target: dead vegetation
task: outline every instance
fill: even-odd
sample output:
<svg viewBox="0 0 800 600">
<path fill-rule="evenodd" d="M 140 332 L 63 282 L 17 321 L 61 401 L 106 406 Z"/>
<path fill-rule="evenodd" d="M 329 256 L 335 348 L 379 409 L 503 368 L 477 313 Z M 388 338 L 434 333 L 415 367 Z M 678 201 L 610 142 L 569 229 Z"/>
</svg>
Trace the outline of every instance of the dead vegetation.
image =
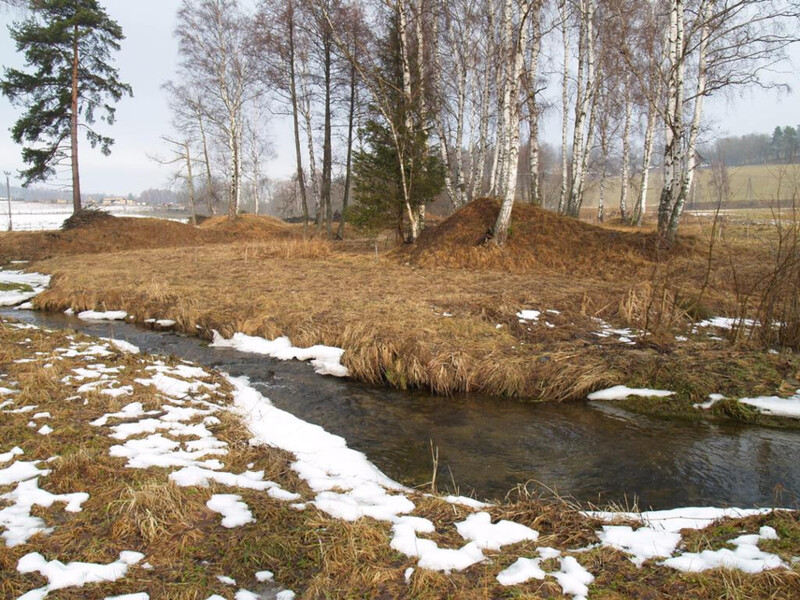
<svg viewBox="0 0 800 600">
<path fill-rule="evenodd" d="M 796 304 L 796 230 L 787 229 L 779 239 L 769 224 L 758 230 L 702 219 L 689 226 L 679 245 L 660 253 L 652 233 L 593 226 L 524 205 L 515 206 L 508 246 L 500 249 L 483 243 L 498 210 L 498 202 L 484 198 L 426 231 L 417 246 L 383 253 L 369 246 L 302 237 L 302 229 L 267 217 L 211 218 L 198 227 L 153 220 L 113 219 L 71 231 L 23 239 L 24 234 L 0 234 L 0 246 L 18 240 L 9 257 L 35 256 L 48 235 L 56 235 L 54 245 L 42 247 L 56 256 L 34 267 L 54 275 L 50 290 L 37 297 L 36 307 L 46 310 L 125 310 L 137 320 L 173 318 L 179 331 L 209 337 L 214 328 L 227 337 L 238 331 L 271 339 L 287 334 L 297 346 L 326 344 L 345 348 L 344 362 L 354 378 L 376 384 L 426 389 L 438 394 L 469 392 L 548 401 L 581 399 L 598 388 L 619 384 L 660 385 L 679 392 L 684 409 L 713 392 L 736 397 L 787 390 L 799 362 L 796 354 L 765 355 L 763 349 L 792 336 L 758 336 L 708 330 L 692 332 L 692 322 L 715 315 L 750 316 L 761 306 L 772 308 L 771 322 L 797 323 L 782 316 Z M 620 343 L 617 336 L 603 336 L 603 327 L 632 328 L 635 344 Z M 543 312 L 538 322 L 521 322 L 515 314 L 524 308 Z M 776 240 L 783 240 L 783 254 L 774 255 Z M 62 236 L 76 235 L 73 248 Z M 714 339 L 726 335 L 734 345 Z"/>
<path fill-rule="evenodd" d="M 583 515 L 579 506 L 562 501 L 532 498 L 523 487 L 511 493 L 506 501 L 487 508 L 493 520 L 509 519 L 540 531 L 539 541 L 519 543 L 496 552 L 487 551 L 488 561 L 449 575 L 417 568 L 416 561 L 390 549 L 391 525 L 365 518 L 352 523 L 333 519 L 311 505 L 301 512 L 262 493 L 237 489 L 257 521 L 236 529 L 225 529 L 205 504 L 212 494 L 232 491 L 214 483 L 208 488 L 178 487 L 169 481 L 167 469 L 125 469 L 125 459 L 110 457 L 109 446 L 116 442 L 89 421 L 137 400 L 149 411 L 162 408 L 152 390 L 136 383 L 150 359 L 122 353 L 102 359 L 107 366 L 124 366 L 119 383 L 132 385 L 135 393 L 123 401 L 90 392 L 88 404 L 67 400 L 75 390 L 60 380 L 82 362 L 78 359 L 53 360 L 56 348 L 89 339 L 66 332 L 15 329 L 0 321 L 0 371 L 22 391 L 14 396 L 15 406 L 37 405 L 37 411 L 49 411 L 53 433 L 43 437 L 27 426 L 30 414 L 4 414 L 0 424 L 0 450 L 21 446 L 24 460 L 49 460 L 50 475 L 40 479 L 40 487 L 54 493 L 86 491 L 91 495 L 79 513 L 65 513 L 59 504 L 36 512 L 54 531 L 11 549 L 0 542 L 0 598 L 14 598 L 47 582 L 37 574 L 23 575 L 15 569 L 21 556 L 38 551 L 49 560 L 109 563 L 123 551 L 140 551 L 151 568 L 136 564 L 122 580 L 60 590 L 53 596 L 66 599 L 99 600 L 115 595 L 146 591 L 152 600 L 202 600 L 215 593 L 230 599 L 238 588 L 259 589 L 253 573 L 268 568 L 281 584 L 295 590 L 301 600 L 321 598 L 412 598 L 418 600 L 508 598 L 567 598 L 552 577 L 510 587 L 501 587 L 495 576 L 521 556 L 534 556 L 539 545 L 565 550 L 595 545 L 600 523 Z M 702 600 L 730 597 L 790 600 L 800 594 L 798 566 L 754 575 L 722 570 L 686 575 L 649 561 L 639 570 L 620 551 L 597 547 L 574 556 L 597 577 L 589 592 L 592 598 L 694 598 Z M 221 458 L 227 470 L 266 470 L 266 477 L 310 500 L 314 496 L 291 469 L 292 456 L 275 448 L 250 446 L 248 431 L 230 414 L 212 429 L 215 436 L 228 442 L 231 453 Z M 732 537 L 768 524 L 777 530 L 780 538 L 762 545 L 788 562 L 800 553 L 800 525 L 795 514 L 777 512 L 747 520 L 722 522 L 700 532 L 687 532 L 687 550 L 718 548 Z M 460 547 L 465 542 L 451 527 L 472 511 L 429 495 L 411 493 L 416 515 L 434 521 L 439 532 L 429 537 L 448 547 Z M 236 579 L 237 588 L 227 586 L 217 578 L 220 574 Z M 415 568 L 408 583 L 404 575 L 409 568 Z"/>
<path fill-rule="evenodd" d="M 0 260 L 37 260 L 57 256 L 121 252 L 135 249 L 189 247 L 240 241 L 254 243 L 302 237 L 302 227 L 290 225 L 272 217 L 243 215 L 233 221 L 225 217 L 214 217 L 206 220 L 198 227 L 182 223 L 158 219 L 144 218 L 116 217 L 100 210 L 86 209 L 68 218 L 61 231 L 23 232 L 3 233 L 0 237 Z"/>
</svg>

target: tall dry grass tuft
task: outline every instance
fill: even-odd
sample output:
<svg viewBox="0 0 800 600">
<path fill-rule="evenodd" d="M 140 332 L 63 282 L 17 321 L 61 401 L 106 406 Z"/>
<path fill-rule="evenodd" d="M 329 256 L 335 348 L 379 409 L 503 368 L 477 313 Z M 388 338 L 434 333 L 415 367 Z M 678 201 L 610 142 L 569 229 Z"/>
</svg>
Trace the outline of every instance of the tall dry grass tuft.
<svg viewBox="0 0 800 600">
<path fill-rule="evenodd" d="M 186 490 L 179 487 L 171 481 L 150 480 L 137 487 L 128 485 L 123 491 L 120 498 L 109 505 L 109 513 L 115 517 L 112 533 L 113 537 L 128 538 L 132 535 L 138 536 L 148 545 L 158 542 L 177 531 L 186 532 L 196 528 L 196 514 L 202 507 L 202 502 L 195 492 L 191 501 Z"/>
<path fill-rule="evenodd" d="M 241 257 L 246 261 L 267 258 L 298 259 L 322 258 L 330 256 L 332 252 L 332 243 L 326 240 L 314 238 L 287 238 L 283 239 L 272 239 L 268 241 L 249 244 L 244 245 L 241 249 Z"/>
</svg>

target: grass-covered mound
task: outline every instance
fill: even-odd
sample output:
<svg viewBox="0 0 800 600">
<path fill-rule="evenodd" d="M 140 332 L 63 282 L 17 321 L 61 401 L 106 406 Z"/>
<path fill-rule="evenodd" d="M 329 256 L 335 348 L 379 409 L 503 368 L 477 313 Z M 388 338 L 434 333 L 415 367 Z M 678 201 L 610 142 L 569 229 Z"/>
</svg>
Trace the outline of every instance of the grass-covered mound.
<svg viewBox="0 0 800 600">
<path fill-rule="evenodd" d="M 36 260 L 65 255 L 108 253 L 139 249 L 186 247 L 208 244 L 231 242 L 236 240 L 258 242 L 295 237 L 301 233 L 299 229 L 271 217 L 251 216 L 242 216 L 232 221 L 225 217 L 212 217 L 198 227 L 178 222 L 152 218 L 117 217 L 99 210 L 84 210 L 68 218 L 60 231 L 0 233 L 0 257 L 22 260 Z"/>
<path fill-rule="evenodd" d="M 504 248 L 499 248 L 490 243 L 491 233 L 500 209 L 500 200 L 483 198 L 474 201 L 439 224 L 424 231 L 416 245 L 403 250 L 403 258 L 415 265 L 428 267 L 441 266 L 454 268 L 493 269 L 512 271 L 545 270 L 593 275 L 609 275 L 619 272 L 629 272 L 650 262 L 657 257 L 655 236 L 651 233 L 630 232 L 599 227 L 547 211 L 535 206 L 516 203 L 513 208 L 508 241 Z"/>
</svg>

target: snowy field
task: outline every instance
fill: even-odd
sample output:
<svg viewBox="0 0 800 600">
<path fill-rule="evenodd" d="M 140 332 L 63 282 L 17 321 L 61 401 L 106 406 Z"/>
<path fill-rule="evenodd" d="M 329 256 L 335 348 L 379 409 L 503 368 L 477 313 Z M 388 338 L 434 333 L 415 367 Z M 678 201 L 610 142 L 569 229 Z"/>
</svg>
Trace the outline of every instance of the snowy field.
<svg viewBox="0 0 800 600">
<path fill-rule="evenodd" d="M 72 206 L 31 202 L 11 201 L 11 214 L 13 231 L 30 231 L 55 230 L 60 228 L 64 220 L 72 214 Z M 129 206 L 110 206 L 102 209 L 116 216 L 135 217 L 156 217 L 152 207 Z M 8 202 L 0 202 L 0 232 L 8 231 Z"/>
</svg>

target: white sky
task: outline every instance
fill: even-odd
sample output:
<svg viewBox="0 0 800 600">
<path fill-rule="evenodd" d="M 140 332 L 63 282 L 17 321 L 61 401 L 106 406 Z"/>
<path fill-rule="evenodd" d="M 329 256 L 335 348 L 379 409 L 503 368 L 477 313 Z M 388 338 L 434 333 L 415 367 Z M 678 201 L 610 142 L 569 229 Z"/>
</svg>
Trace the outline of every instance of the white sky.
<svg viewBox="0 0 800 600">
<path fill-rule="evenodd" d="M 170 132 L 170 115 L 160 86 L 174 75 L 177 61 L 175 40 L 173 34 L 178 1 L 150 0 L 101 0 L 111 17 L 121 25 L 126 36 L 116 60 L 122 80 L 132 85 L 135 97 L 125 99 L 117 105 L 117 123 L 102 130 L 116 140 L 110 157 L 104 157 L 84 141 L 81 156 L 82 187 L 85 193 L 136 194 L 147 188 L 167 186 L 171 168 L 159 165 L 147 156 L 168 154 L 159 137 Z M 776 125 L 798 125 L 800 119 L 800 50 L 794 48 L 794 67 L 787 65 L 780 79 L 794 87 L 792 94 L 780 96 L 775 92 L 752 91 L 735 98 L 714 98 L 707 105 L 707 113 L 720 134 L 741 134 L 753 132 L 771 132 Z M 14 174 L 23 167 L 20 156 L 20 147 L 12 142 L 9 130 L 22 111 L 11 106 L 5 97 L 0 97 L 0 171 L 10 171 Z M 277 156 L 268 166 L 268 177 L 290 177 L 293 169 L 293 143 L 290 123 L 276 118 L 271 127 L 271 137 Z M 5 26 L 20 17 L 20 13 L 0 12 L 0 62 L 5 66 L 23 66 Z M 544 139 L 558 137 L 557 127 L 545 122 Z"/>
</svg>

